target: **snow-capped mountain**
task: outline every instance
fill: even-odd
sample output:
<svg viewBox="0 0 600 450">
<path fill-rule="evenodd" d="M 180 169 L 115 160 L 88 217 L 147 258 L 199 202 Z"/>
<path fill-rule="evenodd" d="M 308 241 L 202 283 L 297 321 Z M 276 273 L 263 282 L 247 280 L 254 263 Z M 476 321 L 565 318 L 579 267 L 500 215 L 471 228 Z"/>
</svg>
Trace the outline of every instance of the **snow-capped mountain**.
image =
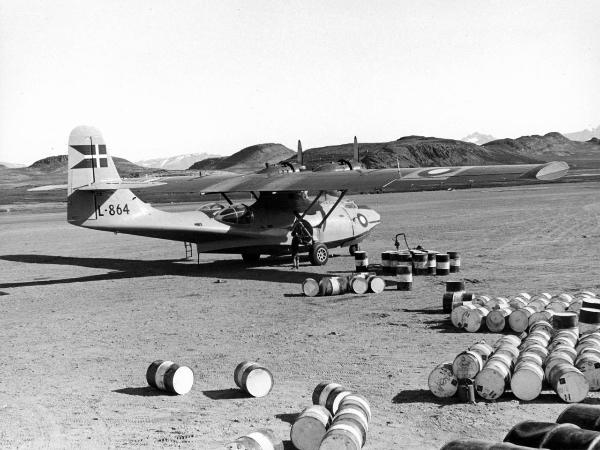
<svg viewBox="0 0 600 450">
<path fill-rule="evenodd" d="M 14 163 L 2 162 L 0 160 L 0 166 L 2 166 L 6 168 L 19 168 L 26 167 L 26 165 L 24 164 L 18 164 Z"/>
<path fill-rule="evenodd" d="M 488 142 L 492 141 L 496 139 L 493 136 L 484 134 L 477 132 L 475 132 L 461 139 L 461 141 L 477 144 L 475 145 L 482 145 Z"/>
<path fill-rule="evenodd" d="M 204 153 L 194 153 L 188 154 L 174 156 L 136 161 L 135 164 L 145 167 L 149 167 L 170 170 L 184 170 L 186 169 L 196 162 L 220 155 L 216 155 Z"/>
<path fill-rule="evenodd" d="M 570 133 L 564 133 L 564 136 L 571 140 L 578 141 L 588 141 L 593 138 L 600 138 L 600 125 L 595 128 L 591 129 L 587 129 L 582 131 Z"/>
</svg>

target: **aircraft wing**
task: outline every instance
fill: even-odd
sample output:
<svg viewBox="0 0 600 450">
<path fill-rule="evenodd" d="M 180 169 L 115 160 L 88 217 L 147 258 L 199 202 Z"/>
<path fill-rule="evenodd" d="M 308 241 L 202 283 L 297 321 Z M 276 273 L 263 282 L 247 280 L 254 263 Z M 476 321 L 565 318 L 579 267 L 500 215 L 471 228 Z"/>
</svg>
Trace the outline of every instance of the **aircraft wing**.
<svg viewBox="0 0 600 450">
<path fill-rule="evenodd" d="M 378 190 L 403 191 L 485 186 L 520 181 L 550 181 L 560 178 L 566 174 L 569 166 L 563 162 L 550 162 L 545 164 L 529 165 L 505 165 L 380 169 L 362 169 L 343 171 L 325 171 L 319 172 L 305 171 L 286 173 L 258 173 L 239 175 L 213 175 L 194 177 L 161 178 L 165 185 L 152 188 L 153 191 L 211 193 L 231 192 L 284 191 L 295 191 L 346 190 L 354 192 L 370 192 Z"/>
</svg>

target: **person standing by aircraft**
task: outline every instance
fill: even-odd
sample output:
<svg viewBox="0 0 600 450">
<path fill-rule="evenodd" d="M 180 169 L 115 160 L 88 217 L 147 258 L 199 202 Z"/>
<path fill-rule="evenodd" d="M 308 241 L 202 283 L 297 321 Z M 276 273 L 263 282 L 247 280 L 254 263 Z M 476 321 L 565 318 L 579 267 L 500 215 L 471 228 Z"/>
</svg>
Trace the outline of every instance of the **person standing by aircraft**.
<svg viewBox="0 0 600 450">
<path fill-rule="evenodd" d="M 299 270 L 299 253 L 300 239 L 297 227 L 296 226 L 292 231 L 291 253 L 293 262 L 292 270 L 293 269 Z"/>
</svg>

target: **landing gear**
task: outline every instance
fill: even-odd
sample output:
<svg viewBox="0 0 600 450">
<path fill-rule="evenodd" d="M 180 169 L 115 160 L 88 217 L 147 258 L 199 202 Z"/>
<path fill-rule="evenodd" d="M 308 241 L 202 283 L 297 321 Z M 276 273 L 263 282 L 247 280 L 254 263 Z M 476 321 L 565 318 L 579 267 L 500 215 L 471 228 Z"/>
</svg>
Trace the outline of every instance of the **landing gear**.
<svg viewBox="0 0 600 450">
<path fill-rule="evenodd" d="M 258 263 L 260 258 L 260 254 L 256 253 L 243 253 L 241 254 L 243 261 L 247 264 L 254 264 Z"/>
<path fill-rule="evenodd" d="M 317 266 L 321 266 L 326 264 L 328 260 L 329 256 L 328 250 L 326 244 L 316 242 L 310 249 L 309 255 L 311 264 Z"/>
<path fill-rule="evenodd" d="M 356 251 L 359 250 L 360 250 L 360 246 L 357 244 L 353 244 L 349 246 L 349 254 L 352 256 L 354 256 Z"/>
</svg>

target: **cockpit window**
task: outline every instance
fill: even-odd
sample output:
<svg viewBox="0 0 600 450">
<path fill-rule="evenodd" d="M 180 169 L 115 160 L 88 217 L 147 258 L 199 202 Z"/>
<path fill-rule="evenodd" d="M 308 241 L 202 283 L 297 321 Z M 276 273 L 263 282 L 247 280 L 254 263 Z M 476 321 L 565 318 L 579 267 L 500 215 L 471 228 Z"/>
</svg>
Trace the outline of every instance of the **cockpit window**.
<svg viewBox="0 0 600 450">
<path fill-rule="evenodd" d="M 210 217 L 214 217 L 220 211 L 222 211 L 225 207 L 223 204 L 214 202 L 215 203 L 211 203 L 205 204 L 199 207 L 198 210 L 204 213 Z"/>
<path fill-rule="evenodd" d="M 357 208 L 357 206 L 355 202 L 350 200 L 344 203 L 344 206 L 347 208 Z"/>
<path fill-rule="evenodd" d="M 214 217 L 214 219 L 222 222 L 238 224 L 251 223 L 255 220 L 252 212 L 247 205 L 243 204 L 234 204 L 219 211 Z"/>
</svg>

